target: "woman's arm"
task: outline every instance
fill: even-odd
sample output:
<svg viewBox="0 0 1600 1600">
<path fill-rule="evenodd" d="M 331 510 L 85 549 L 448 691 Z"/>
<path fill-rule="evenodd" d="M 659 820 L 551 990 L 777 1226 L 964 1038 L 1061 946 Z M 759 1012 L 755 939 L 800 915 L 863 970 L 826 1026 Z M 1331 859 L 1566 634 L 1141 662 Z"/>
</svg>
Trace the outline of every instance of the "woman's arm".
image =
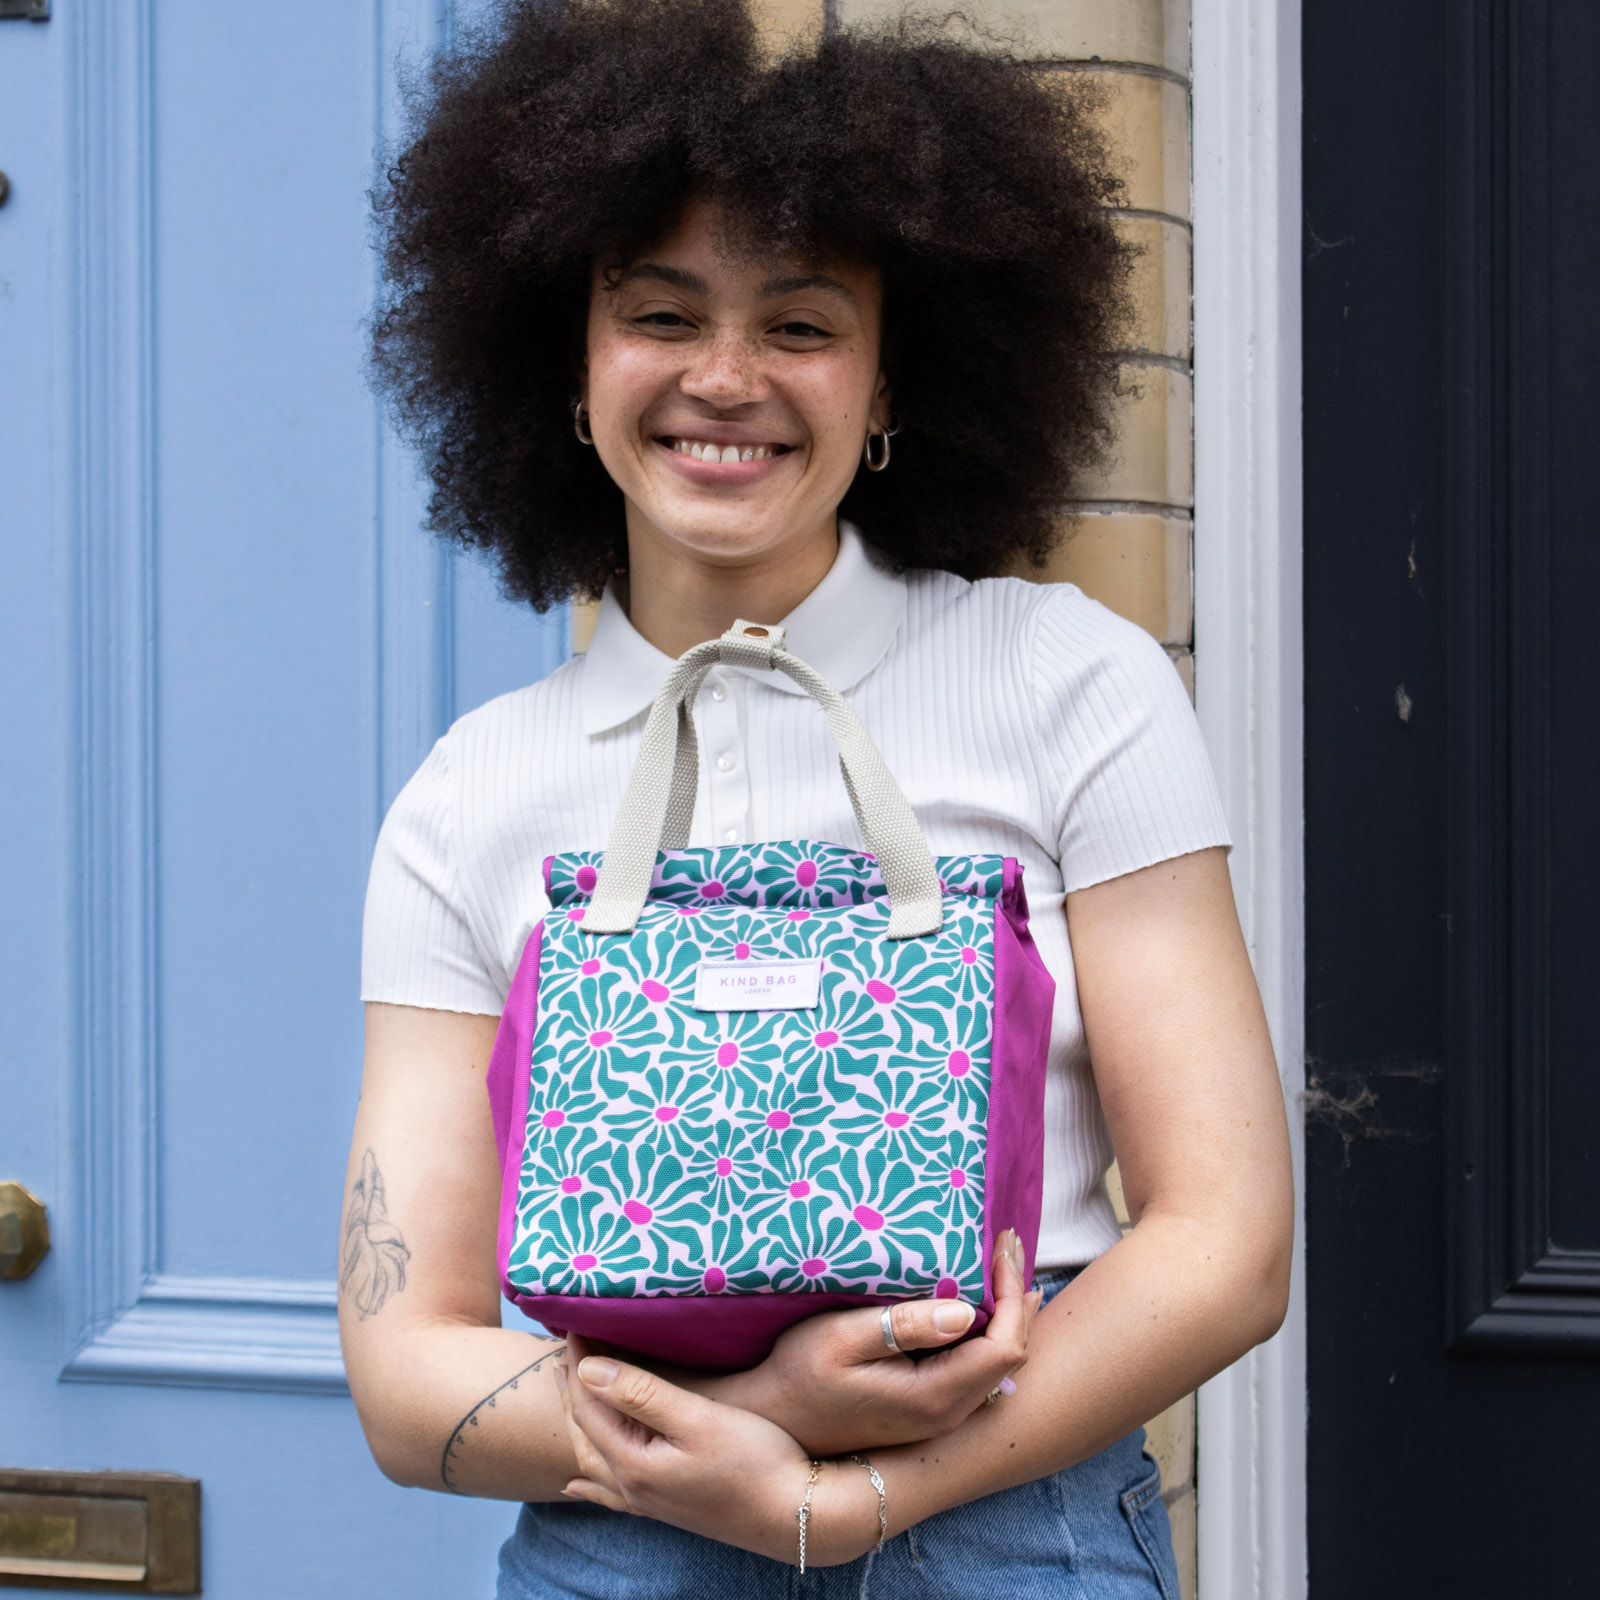
<svg viewBox="0 0 1600 1600">
<path fill-rule="evenodd" d="M 575 1467 L 553 1372 L 565 1346 L 529 1333 L 501 1330 L 495 1253 L 500 1176 L 484 1077 L 497 1023 L 494 1017 L 369 1004 L 362 1095 L 352 1144 L 340 1244 L 339 1318 L 349 1384 L 373 1454 L 384 1473 L 403 1485 L 520 1501 L 557 1499 Z"/>
<path fill-rule="evenodd" d="M 346 1188 L 339 1307 L 347 1373 L 373 1455 L 386 1475 L 409 1486 L 520 1500 L 557 1499 L 575 1469 L 554 1375 L 560 1345 L 499 1327 L 500 1296 L 495 1258 L 500 1184 L 484 1075 L 497 1024 L 493 1017 L 375 1004 L 368 1007 L 366 1064 Z M 1024 1361 L 1035 1306 L 1010 1282 L 1010 1292 L 984 1337 L 915 1364 L 885 1349 L 876 1312 L 824 1314 L 787 1332 L 769 1359 L 751 1373 L 680 1375 L 684 1385 L 768 1417 L 821 1453 L 875 1446 L 949 1431 L 981 1403 L 983 1394 Z M 962 1330 L 937 1328 L 934 1318 L 953 1309 L 947 1301 L 897 1305 L 893 1322 L 901 1349 L 925 1350 L 949 1343 Z"/>
<path fill-rule="evenodd" d="M 1270 1041 L 1238 925 L 1222 851 L 1210 850 L 1170 861 L 1069 896 L 1067 907 L 1081 1003 L 1097 1080 L 1134 1225 L 1126 1237 L 1086 1270 L 1038 1316 L 1017 1394 L 983 1409 L 941 1439 L 874 1452 L 888 1488 L 891 1533 L 944 1509 L 1069 1466 L 1106 1446 L 1271 1335 L 1281 1323 L 1287 1300 L 1292 1242 L 1292 1192 L 1286 1122 Z M 700 1401 L 626 1368 L 604 1387 L 573 1380 L 574 1417 L 604 1459 L 589 1498 L 644 1507 L 665 1520 L 700 1526 L 695 1453 L 716 1430 L 698 1427 Z M 812 1558 L 819 1564 L 853 1559 L 876 1541 L 875 1496 L 862 1471 L 843 1467 L 824 1474 L 813 1499 Z M 763 1498 L 723 1493 L 718 1538 L 792 1560 L 793 1508 L 766 1504 L 793 1475 L 793 1460 L 774 1457 L 772 1472 L 745 1471 Z M 684 1443 L 674 1455 L 595 1420 L 594 1400 L 627 1417 L 667 1419 Z M 804 1477 L 789 1492 L 797 1506 Z"/>
</svg>

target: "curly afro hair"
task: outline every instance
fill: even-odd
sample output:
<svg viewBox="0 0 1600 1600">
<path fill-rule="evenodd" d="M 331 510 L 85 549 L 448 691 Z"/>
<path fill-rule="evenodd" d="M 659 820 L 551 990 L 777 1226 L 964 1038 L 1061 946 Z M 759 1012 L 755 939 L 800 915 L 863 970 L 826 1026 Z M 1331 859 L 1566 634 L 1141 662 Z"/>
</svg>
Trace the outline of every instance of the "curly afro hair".
<svg viewBox="0 0 1600 1600">
<path fill-rule="evenodd" d="M 1105 449 L 1130 260 L 1104 210 L 1119 192 L 1076 75 L 1047 74 L 968 20 L 902 18 L 871 28 L 826 31 L 775 59 L 763 46 L 744 0 L 510 0 L 493 25 L 438 61 L 412 101 L 414 132 L 376 198 L 388 292 L 373 329 L 376 378 L 431 474 L 430 527 L 498 558 L 506 592 L 543 609 L 575 593 L 595 595 L 627 558 L 622 494 L 573 432 L 571 410 L 595 265 L 624 264 L 671 229 L 691 198 L 713 197 L 738 237 L 770 251 L 845 255 L 877 266 L 884 284 L 884 364 L 901 424 L 890 473 L 859 472 L 840 509 L 892 563 L 978 576 L 1047 555 L 1074 478 Z"/>
</svg>

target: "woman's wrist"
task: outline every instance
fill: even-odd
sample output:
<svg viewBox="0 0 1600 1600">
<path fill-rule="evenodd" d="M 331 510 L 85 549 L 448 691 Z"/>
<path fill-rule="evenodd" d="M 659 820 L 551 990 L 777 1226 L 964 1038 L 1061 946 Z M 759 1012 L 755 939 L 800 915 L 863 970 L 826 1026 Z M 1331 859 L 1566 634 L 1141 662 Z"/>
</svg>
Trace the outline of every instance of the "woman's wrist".
<svg viewBox="0 0 1600 1600">
<path fill-rule="evenodd" d="M 877 1547 L 880 1533 L 879 1497 L 866 1471 L 850 1458 L 827 1459 L 813 1491 L 807 1538 L 807 1568 L 843 1564 L 860 1558 Z M 797 1488 L 796 1506 L 804 1489 L 803 1482 Z"/>
</svg>

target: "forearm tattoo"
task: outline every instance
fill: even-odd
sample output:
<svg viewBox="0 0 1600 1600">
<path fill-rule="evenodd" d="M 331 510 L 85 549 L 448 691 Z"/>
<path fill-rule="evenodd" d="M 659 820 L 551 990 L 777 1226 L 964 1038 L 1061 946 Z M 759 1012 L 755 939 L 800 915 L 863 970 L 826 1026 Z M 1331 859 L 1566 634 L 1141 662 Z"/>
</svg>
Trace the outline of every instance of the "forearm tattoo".
<svg viewBox="0 0 1600 1600">
<path fill-rule="evenodd" d="M 398 1293 L 405 1289 L 405 1269 L 410 1253 L 398 1228 L 389 1220 L 385 1203 L 384 1180 L 370 1147 L 363 1155 L 360 1173 L 353 1184 L 344 1222 L 340 1288 L 355 1307 L 362 1320 L 381 1311 L 391 1292 Z"/>
<path fill-rule="evenodd" d="M 495 1408 L 501 1396 L 517 1390 L 521 1380 L 534 1374 L 547 1363 L 564 1355 L 567 1348 L 563 1342 L 545 1351 L 474 1405 L 455 1427 L 445 1445 L 441 1461 L 441 1480 L 445 1489 L 452 1493 L 463 1493 L 455 1480 L 455 1471 L 461 1457 L 468 1448 L 469 1432 L 479 1427 L 481 1413 Z M 540 1343 L 554 1343 L 546 1336 Z"/>
</svg>

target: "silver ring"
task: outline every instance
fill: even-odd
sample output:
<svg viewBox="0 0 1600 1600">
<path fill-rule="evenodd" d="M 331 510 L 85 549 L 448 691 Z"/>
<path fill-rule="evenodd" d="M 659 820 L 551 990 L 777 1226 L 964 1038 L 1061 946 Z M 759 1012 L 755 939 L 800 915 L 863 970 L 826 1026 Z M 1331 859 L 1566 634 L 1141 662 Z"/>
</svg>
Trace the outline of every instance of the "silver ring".
<svg viewBox="0 0 1600 1600">
<path fill-rule="evenodd" d="M 884 1343 L 889 1350 L 898 1353 L 902 1353 L 895 1339 L 892 1324 L 892 1306 L 886 1305 L 881 1308 L 880 1323 Z"/>
</svg>

